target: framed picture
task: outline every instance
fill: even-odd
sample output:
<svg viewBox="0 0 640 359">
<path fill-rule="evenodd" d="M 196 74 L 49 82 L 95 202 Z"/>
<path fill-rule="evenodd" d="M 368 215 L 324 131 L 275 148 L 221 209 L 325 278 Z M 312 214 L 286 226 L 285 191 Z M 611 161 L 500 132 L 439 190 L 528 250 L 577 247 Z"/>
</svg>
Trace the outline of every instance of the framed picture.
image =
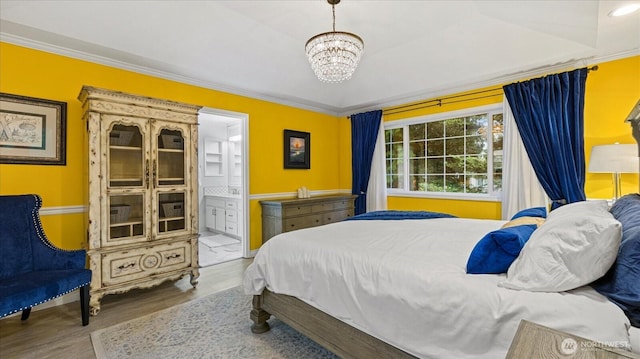
<svg viewBox="0 0 640 359">
<path fill-rule="evenodd" d="M 66 165 L 66 102 L 61 102 L 22 96 L 3 93 L 0 93 L 0 163 L 11 164 Z"/>
<path fill-rule="evenodd" d="M 310 133 L 290 130 L 284 130 L 284 169 L 310 169 Z"/>
</svg>

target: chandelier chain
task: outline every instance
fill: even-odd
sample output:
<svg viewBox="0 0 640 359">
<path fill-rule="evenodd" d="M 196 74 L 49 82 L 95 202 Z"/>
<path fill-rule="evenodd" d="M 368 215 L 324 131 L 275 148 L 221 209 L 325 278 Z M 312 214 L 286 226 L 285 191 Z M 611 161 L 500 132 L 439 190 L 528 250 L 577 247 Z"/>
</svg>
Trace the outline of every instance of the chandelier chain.
<svg viewBox="0 0 640 359">
<path fill-rule="evenodd" d="M 335 16 L 335 4 L 332 4 L 333 23 L 333 32 L 336 32 L 335 21 L 336 23 Z"/>
</svg>

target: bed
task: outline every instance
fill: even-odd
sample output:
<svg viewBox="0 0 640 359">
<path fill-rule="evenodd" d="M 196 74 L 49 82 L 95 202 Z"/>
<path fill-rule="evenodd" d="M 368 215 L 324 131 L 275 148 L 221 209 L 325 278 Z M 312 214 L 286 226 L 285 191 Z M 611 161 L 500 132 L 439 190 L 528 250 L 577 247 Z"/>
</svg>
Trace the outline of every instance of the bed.
<svg viewBox="0 0 640 359">
<path fill-rule="evenodd" d="M 245 274 L 243 285 L 246 293 L 254 295 L 253 308 L 250 315 L 254 323 L 252 329 L 256 334 L 268 330 L 267 320 L 272 314 L 343 358 L 383 357 L 388 358 L 504 358 L 521 319 L 630 350 L 639 333 L 632 328 L 626 311 L 590 286 L 582 285 L 570 290 L 516 290 L 508 286 L 517 287 L 517 273 L 487 274 L 467 274 L 469 259 L 481 240 L 505 225 L 508 221 L 455 218 L 429 218 L 425 219 L 360 220 L 342 222 L 280 234 L 263 245 Z M 586 251 L 579 254 L 594 266 L 611 267 L 611 263 L 596 263 L 606 256 L 605 251 L 616 253 L 626 239 L 618 221 L 612 215 L 610 221 L 618 223 L 619 237 L 609 242 L 597 240 L 594 261 Z M 524 266 L 525 251 L 542 241 L 533 239 L 548 223 L 533 231 L 530 239 L 508 269 Z M 578 227 L 593 231 L 591 219 L 584 219 L 580 210 L 564 210 L 566 216 L 578 217 Z M 640 213 L 640 196 L 636 196 L 630 213 Z M 599 232 L 599 237 L 611 237 L 616 230 L 609 228 L 609 232 Z M 612 249 L 602 248 L 603 242 Z"/>
</svg>

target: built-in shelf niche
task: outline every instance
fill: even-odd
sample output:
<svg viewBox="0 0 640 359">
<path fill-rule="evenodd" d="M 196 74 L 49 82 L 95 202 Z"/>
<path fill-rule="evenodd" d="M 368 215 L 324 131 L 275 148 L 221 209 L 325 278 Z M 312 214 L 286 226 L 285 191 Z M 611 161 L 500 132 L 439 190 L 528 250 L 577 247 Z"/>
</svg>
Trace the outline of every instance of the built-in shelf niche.
<svg viewBox="0 0 640 359">
<path fill-rule="evenodd" d="M 204 141 L 204 168 L 205 176 L 224 176 L 223 142 L 222 140 L 210 138 L 206 138 Z"/>
</svg>

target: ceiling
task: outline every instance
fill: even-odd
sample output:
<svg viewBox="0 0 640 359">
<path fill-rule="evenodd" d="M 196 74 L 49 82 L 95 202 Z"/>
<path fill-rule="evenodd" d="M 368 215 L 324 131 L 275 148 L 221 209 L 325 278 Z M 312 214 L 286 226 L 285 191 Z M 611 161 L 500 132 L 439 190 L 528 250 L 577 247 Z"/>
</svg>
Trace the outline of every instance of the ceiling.
<svg viewBox="0 0 640 359">
<path fill-rule="evenodd" d="M 338 84 L 326 84 L 317 80 L 303 52 L 306 41 L 315 34 L 332 30 L 331 6 L 324 0 L 200 1 L 173 1 L 169 0 L 119 1 L 0 0 L 0 40 L 7 42 L 227 92 L 253 97 L 336 115 L 342 115 L 401 104 L 525 78 L 554 70 L 585 66 L 599 62 L 640 54 L 640 12 L 617 18 L 606 16 L 614 7 L 634 1 L 599 0 L 507 1 L 470 0 L 426 1 L 386 1 L 344 0 L 336 6 L 336 30 L 352 32 L 363 38 L 366 47 L 360 64 L 351 80 Z"/>
</svg>

